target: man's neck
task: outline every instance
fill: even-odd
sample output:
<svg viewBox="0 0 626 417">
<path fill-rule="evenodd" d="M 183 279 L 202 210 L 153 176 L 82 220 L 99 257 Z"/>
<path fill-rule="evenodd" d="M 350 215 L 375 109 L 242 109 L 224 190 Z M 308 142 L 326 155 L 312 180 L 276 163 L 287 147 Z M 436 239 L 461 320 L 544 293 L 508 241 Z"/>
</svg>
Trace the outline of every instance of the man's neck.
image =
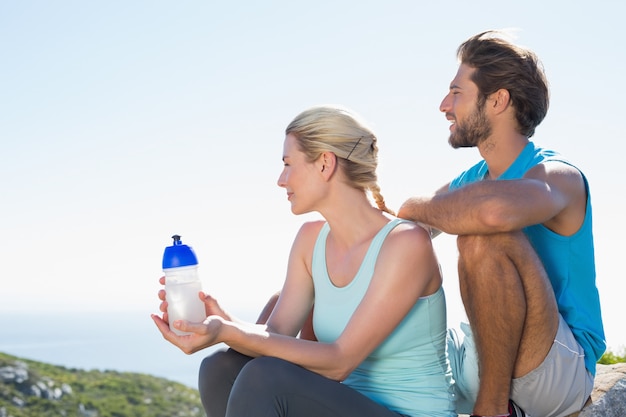
<svg viewBox="0 0 626 417">
<path fill-rule="evenodd" d="M 489 171 L 488 175 L 490 179 L 497 179 L 507 170 L 520 154 L 529 142 L 529 139 L 517 133 L 513 133 L 506 135 L 492 135 L 480 144 L 478 146 L 479 152 L 487 164 Z"/>
</svg>

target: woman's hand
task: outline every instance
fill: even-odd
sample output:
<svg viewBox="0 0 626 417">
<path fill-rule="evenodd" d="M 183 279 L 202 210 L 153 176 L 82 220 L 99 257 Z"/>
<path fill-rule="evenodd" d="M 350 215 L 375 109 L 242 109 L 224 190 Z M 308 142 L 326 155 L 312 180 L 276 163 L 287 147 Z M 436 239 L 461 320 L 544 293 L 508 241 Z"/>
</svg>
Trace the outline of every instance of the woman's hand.
<svg viewBox="0 0 626 417">
<path fill-rule="evenodd" d="M 199 296 L 205 306 L 205 313 L 206 317 L 214 315 L 224 318 L 226 320 L 232 320 L 231 316 L 221 307 L 216 299 L 210 295 L 200 291 Z M 160 289 L 158 293 L 158 297 L 161 301 L 159 308 L 162 314 L 162 320 L 169 324 L 169 320 L 167 312 L 168 303 L 167 302 L 165 289 Z M 164 286 L 165 284 L 165 277 L 163 276 L 159 278 L 159 283 Z"/>
<path fill-rule="evenodd" d="M 169 323 L 169 317 L 168 319 L 167 309 L 168 305 L 166 299 L 166 292 L 164 289 L 160 289 L 158 293 L 158 297 L 161 301 L 160 306 L 159 304 L 159 309 L 162 313 L 162 319 L 165 323 Z M 159 283 L 164 286 L 165 284 L 165 276 L 163 276 L 159 278 Z"/>
<path fill-rule="evenodd" d="M 186 354 L 192 354 L 205 348 L 221 342 L 219 337 L 225 321 L 222 317 L 216 316 L 209 316 L 201 323 L 195 323 L 184 320 L 176 320 L 172 325 L 177 329 L 184 332 L 191 332 L 190 334 L 184 335 L 179 335 L 175 333 L 170 329 L 169 324 L 165 319 L 155 314 L 151 316 L 157 327 L 165 339 L 180 349 Z"/>
<path fill-rule="evenodd" d="M 228 321 L 233 321 L 233 318 L 221 307 L 216 299 L 210 295 L 200 291 L 199 297 L 203 302 L 205 306 L 205 310 L 207 317 L 212 316 L 218 316 Z"/>
</svg>

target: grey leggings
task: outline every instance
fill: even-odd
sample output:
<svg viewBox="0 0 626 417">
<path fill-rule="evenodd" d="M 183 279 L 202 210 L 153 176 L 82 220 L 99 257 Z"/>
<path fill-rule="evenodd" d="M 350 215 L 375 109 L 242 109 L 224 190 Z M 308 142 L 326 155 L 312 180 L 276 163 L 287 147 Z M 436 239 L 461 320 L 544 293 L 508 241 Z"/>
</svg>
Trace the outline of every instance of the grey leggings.
<svg viewBox="0 0 626 417">
<path fill-rule="evenodd" d="M 230 350 L 216 352 L 204 359 L 201 365 L 199 375 L 199 389 L 202 402 L 208 417 L 288 417 L 396 417 L 401 416 L 345 385 L 327 378 L 286 361 L 270 357 L 252 358 Z"/>
</svg>

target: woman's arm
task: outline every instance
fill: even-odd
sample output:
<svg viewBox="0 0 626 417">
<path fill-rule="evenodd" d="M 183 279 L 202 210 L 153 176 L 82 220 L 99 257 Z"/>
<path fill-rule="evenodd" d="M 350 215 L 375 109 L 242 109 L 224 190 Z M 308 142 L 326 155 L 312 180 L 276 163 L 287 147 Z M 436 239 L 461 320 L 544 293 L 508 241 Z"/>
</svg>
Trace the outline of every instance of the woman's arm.
<svg viewBox="0 0 626 417">
<path fill-rule="evenodd" d="M 289 277 L 285 286 L 285 291 L 270 318 L 269 328 L 285 331 L 288 335 L 270 332 L 260 327 L 251 327 L 227 321 L 219 317 L 209 317 L 203 325 L 182 323 L 181 330 L 197 332 L 189 336 L 176 336 L 166 328 L 160 328 L 166 338 L 179 341 L 178 346 L 188 354 L 200 349 L 193 345 L 201 341 L 207 345 L 222 342 L 245 354 L 279 357 L 336 380 L 342 380 L 354 370 L 397 326 L 421 296 L 434 293 L 441 285 L 439 270 L 428 233 L 416 225 L 400 224 L 390 233 L 381 249 L 372 280 L 363 300 L 348 323 L 344 331 L 334 343 L 311 342 L 293 337 L 306 318 L 310 305 L 295 309 L 296 319 L 289 320 L 285 318 L 295 301 L 291 299 L 297 281 L 304 278 L 298 274 L 308 270 L 306 263 L 301 264 L 299 259 L 304 253 L 298 252 L 306 248 L 306 242 L 300 249 L 296 243 L 290 256 L 289 271 L 296 274 Z"/>
<path fill-rule="evenodd" d="M 266 338 L 270 334 L 276 336 L 280 334 L 293 338 L 299 333 L 310 318 L 313 301 L 313 285 L 309 267 L 315 241 L 323 222 L 311 222 L 303 225 L 295 239 L 289 258 L 287 276 L 284 286 L 266 324 L 265 320 L 258 324 L 247 323 L 234 317 L 221 308 L 215 299 L 209 295 L 202 294 L 208 316 L 203 323 L 191 323 L 183 321 L 175 322 L 174 326 L 187 332 L 195 332 L 191 335 L 179 336 L 170 330 L 167 322 L 165 294 L 163 290 L 158 293 L 162 301 L 160 308 L 163 312 L 163 318 L 153 315 L 152 317 L 165 339 L 180 348 L 183 352 L 190 354 L 218 343 L 228 341 L 223 339 L 231 328 L 231 332 L 237 332 L 252 340 L 256 337 Z M 251 356 L 258 356 L 262 353 L 250 348 L 244 343 L 232 347 L 241 353 Z M 310 334 L 306 339 L 315 339 Z M 266 310 L 265 315 L 270 314 Z"/>
</svg>

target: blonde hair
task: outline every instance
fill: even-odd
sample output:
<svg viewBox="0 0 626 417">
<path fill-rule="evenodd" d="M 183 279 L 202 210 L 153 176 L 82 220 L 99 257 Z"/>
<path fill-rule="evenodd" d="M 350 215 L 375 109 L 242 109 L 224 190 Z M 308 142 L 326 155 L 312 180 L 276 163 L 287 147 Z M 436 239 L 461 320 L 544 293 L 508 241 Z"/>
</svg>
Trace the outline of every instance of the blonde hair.
<svg viewBox="0 0 626 417">
<path fill-rule="evenodd" d="M 386 205 L 377 182 L 378 149 L 376 137 L 370 128 L 354 113 L 344 108 L 326 105 L 313 107 L 302 112 L 286 127 L 286 134 L 292 134 L 297 140 L 300 149 L 310 162 L 317 160 L 323 152 L 329 151 L 337 156 L 338 165 L 342 170 L 347 180 L 348 185 L 364 192 L 370 192 L 379 209 L 388 213 L 395 215 Z"/>
</svg>

